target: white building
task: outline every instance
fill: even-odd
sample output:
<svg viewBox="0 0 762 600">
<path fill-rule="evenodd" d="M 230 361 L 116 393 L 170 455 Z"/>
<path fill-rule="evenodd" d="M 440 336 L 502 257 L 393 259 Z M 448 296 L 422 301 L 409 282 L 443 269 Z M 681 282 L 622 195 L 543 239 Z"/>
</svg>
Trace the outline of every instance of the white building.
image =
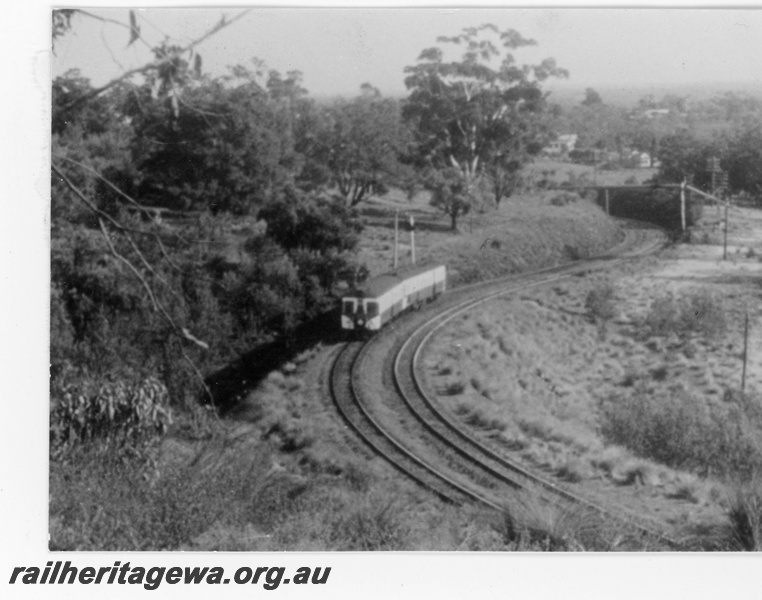
<svg viewBox="0 0 762 600">
<path fill-rule="evenodd" d="M 576 134 L 565 134 L 559 136 L 547 146 L 543 149 L 546 154 L 556 156 L 566 154 L 574 150 L 576 146 L 578 135 Z"/>
</svg>

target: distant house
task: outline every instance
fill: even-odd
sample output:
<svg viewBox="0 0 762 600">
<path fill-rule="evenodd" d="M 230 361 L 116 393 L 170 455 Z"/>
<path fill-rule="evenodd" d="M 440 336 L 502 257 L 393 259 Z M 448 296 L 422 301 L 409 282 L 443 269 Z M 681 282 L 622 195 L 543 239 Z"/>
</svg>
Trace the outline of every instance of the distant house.
<svg viewBox="0 0 762 600">
<path fill-rule="evenodd" d="M 625 165 L 631 168 L 644 168 L 659 167 L 661 163 L 656 159 L 652 160 L 651 153 L 632 150 L 625 160 Z"/>
<path fill-rule="evenodd" d="M 669 114 L 671 110 L 664 108 L 659 109 L 649 109 L 645 110 L 643 114 L 647 118 L 652 119 L 661 116 L 665 116 Z"/>
<path fill-rule="evenodd" d="M 547 146 L 544 149 L 544 153 L 553 156 L 558 156 L 567 154 L 571 152 L 575 149 L 578 137 L 578 134 L 565 134 L 559 136 Z"/>
</svg>

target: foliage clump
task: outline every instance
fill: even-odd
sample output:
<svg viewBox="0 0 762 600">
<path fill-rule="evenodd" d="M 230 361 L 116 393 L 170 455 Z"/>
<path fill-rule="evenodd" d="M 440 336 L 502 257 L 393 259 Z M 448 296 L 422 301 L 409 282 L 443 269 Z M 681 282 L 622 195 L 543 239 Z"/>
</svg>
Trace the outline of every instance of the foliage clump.
<svg viewBox="0 0 762 600">
<path fill-rule="evenodd" d="M 724 333 L 727 327 L 727 321 L 721 301 L 709 292 L 700 291 L 675 295 L 670 293 L 655 299 L 652 303 L 648 312 L 642 320 L 642 329 L 650 335 L 663 336 L 674 334 L 684 338 L 694 334 L 710 339 L 716 338 Z"/>
<path fill-rule="evenodd" d="M 80 444 L 102 444 L 111 452 L 123 457 L 142 456 L 147 445 L 165 433 L 172 422 L 171 412 L 168 406 L 168 393 L 166 387 L 154 377 L 136 381 L 119 380 L 105 383 L 96 388 L 92 379 L 76 378 L 68 382 L 69 377 L 60 377 L 56 381 L 50 418 L 50 448 L 52 457 L 60 457 Z"/>
<path fill-rule="evenodd" d="M 762 484 L 758 475 L 749 481 L 732 486 L 729 497 L 728 518 L 730 525 L 730 531 L 729 540 L 732 550 L 756 551 L 762 551 Z"/>
<path fill-rule="evenodd" d="M 659 393 L 647 390 L 643 385 L 637 385 L 631 393 L 611 396 L 602 402 L 599 415 L 601 433 L 607 442 L 625 447 L 642 457 L 654 460 L 674 468 L 691 470 L 701 475 L 748 478 L 762 467 L 762 399 L 749 394 L 729 391 L 722 403 L 713 403 L 680 390 Z"/>
<path fill-rule="evenodd" d="M 617 313 L 616 306 L 616 291 L 611 282 L 605 282 L 588 291 L 585 300 L 585 308 L 588 313 L 595 321 L 602 322 L 608 321 L 615 317 Z"/>
<path fill-rule="evenodd" d="M 550 198 L 550 204 L 554 206 L 560 207 L 565 206 L 576 203 L 581 199 L 579 195 L 575 193 L 567 192 L 562 192 L 562 193 L 554 195 Z"/>
</svg>

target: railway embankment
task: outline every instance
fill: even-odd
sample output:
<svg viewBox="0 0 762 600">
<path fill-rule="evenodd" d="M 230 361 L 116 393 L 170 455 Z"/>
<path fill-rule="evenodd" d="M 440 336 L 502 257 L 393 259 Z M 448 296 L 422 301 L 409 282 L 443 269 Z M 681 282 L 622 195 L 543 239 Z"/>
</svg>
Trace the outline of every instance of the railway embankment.
<svg viewBox="0 0 762 600">
<path fill-rule="evenodd" d="M 405 217 L 411 213 L 415 219 L 416 261 L 448 264 L 448 276 L 451 287 L 588 258 L 597 255 L 621 241 L 623 235 L 616 222 L 607 216 L 595 203 L 571 193 L 543 192 L 504 200 L 497 211 L 463 217 L 458 232 L 453 232 L 443 226 L 443 217 L 421 202 L 408 203 L 380 200 L 371 209 L 372 218 L 368 219 L 361 247 L 361 257 L 373 275 L 390 270 L 394 252 L 394 215 L 396 209 Z M 398 252 L 400 265 L 411 262 L 411 237 L 403 222 L 400 231 Z"/>
</svg>

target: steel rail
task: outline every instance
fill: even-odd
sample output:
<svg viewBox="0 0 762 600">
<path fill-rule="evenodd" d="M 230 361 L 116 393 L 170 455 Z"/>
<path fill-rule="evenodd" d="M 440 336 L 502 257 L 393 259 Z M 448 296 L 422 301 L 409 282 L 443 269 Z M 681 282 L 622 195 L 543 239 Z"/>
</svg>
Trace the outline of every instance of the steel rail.
<svg viewBox="0 0 762 600">
<path fill-rule="evenodd" d="M 445 501 L 456 504 L 463 504 L 463 498 L 483 504 L 500 511 L 500 506 L 460 484 L 445 474 L 428 464 L 406 448 L 385 431 L 383 427 L 369 411 L 360 396 L 355 381 L 356 373 L 355 366 L 365 345 L 355 342 L 345 344 L 339 352 L 331 369 L 330 378 L 331 396 L 341 416 L 354 431 L 373 451 L 416 482 L 436 494 Z"/>
<path fill-rule="evenodd" d="M 571 504 L 587 508 L 635 528 L 643 533 L 660 538 L 671 545 L 677 544 L 664 534 L 631 519 L 625 519 L 532 473 L 489 448 L 461 428 L 437 408 L 418 378 L 416 365 L 424 348 L 433 335 L 457 316 L 495 298 L 572 277 L 580 273 L 599 270 L 630 258 L 650 253 L 664 244 L 664 237 L 629 254 L 628 250 L 634 243 L 642 241 L 642 235 L 633 235 L 632 230 L 626 230 L 625 240 L 612 250 L 617 258 L 613 260 L 602 257 L 581 264 L 573 263 L 459 288 L 447 295 L 472 294 L 481 290 L 491 290 L 476 299 L 470 298 L 458 301 L 417 327 L 397 351 L 393 363 L 393 378 L 397 393 L 423 427 L 468 461 L 469 466 L 485 471 L 492 477 L 514 489 L 533 487 L 535 492 L 542 490 L 542 501 L 558 503 L 559 499 Z M 348 344 L 341 350 L 331 369 L 331 394 L 342 417 L 372 449 L 408 476 L 447 501 L 463 503 L 456 495 L 500 511 L 506 511 L 502 505 L 458 482 L 408 449 L 375 418 L 363 399 L 358 379 L 363 358 L 372 344 L 373 340 L 359 346 Z M 415 407 L 400 378 L 402 356 L 410 352 L 413 343 L 422 333 L 423 337 L 416 345 L 408 366 L 415 392 L 427 408 L 452 434 L 444 434 Z M 353 415 L 349 402 L 353 402 L 358 414 Z M 351 348 L 354 352 L 350 359 L 344 358 Z M 461 440 L 453 444 L 452 433 Z M 517 474 L 524 482 L 516 481 Z"/>
<path fill-rule="evenodd" d="M 632 516 L 624 517 L 588 499 L 573 493 L 531 472 L 497 452 L 454 422 L 445 412 L 440 409 L 427 391 L 419 376 L 419 365 L 422 353 L 434 335 L 455 318 L 486 302 L 511 294 L 572 277 L 574 273 L 558 274 L 541 280 L 519 283 L 511 287 L 475 300 L 466 301 L 436 315 L 415 329 L 396 353 L 394 364 L 394 378 L 397 389 L 411 412 L 420 420 L 427 423 L 428 428 L 435 436 L 441 436 L 440 432 L 428 422 L 428 418 L 415 405 L 415 398 L 408 394 L 402 381 L 405 377 L 409 377 L 414 393 L 422 402 L 428 412 L 477 452 L 503 468 L 513 475 L 518 475 L 525 481 L 545 492 L 544 498 L 551 501 L 558 498 L 577 505 L 589 508 L 607 517 L 616 519 L 662 539 L 673 545 L 678 544 L 662 532 L 655 529 Z M 646 254 L 654 249 L 653 245 L 642 247 L 637 254 Z M 495 469 L 485 464 L 485 469 L 494 474 Z M 403 357 L 406 363 L 403 368 Z M 507 477 L 504 473 L 499 477 Z"/>
</svg>

